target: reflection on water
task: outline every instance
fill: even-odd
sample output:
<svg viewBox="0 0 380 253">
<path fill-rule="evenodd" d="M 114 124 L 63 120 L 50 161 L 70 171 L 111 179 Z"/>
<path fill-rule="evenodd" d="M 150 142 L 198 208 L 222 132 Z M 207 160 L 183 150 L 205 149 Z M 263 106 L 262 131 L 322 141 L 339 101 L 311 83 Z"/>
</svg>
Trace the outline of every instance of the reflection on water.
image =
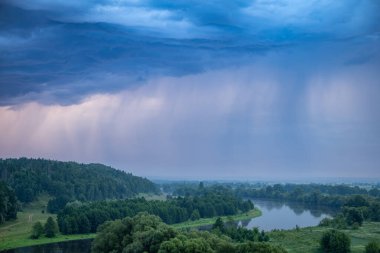
<svg viewBox="0 0 380 253">
<path fill-rule="evenodd" d="M 325 208 L 317 207 L 305 207 L 305 205 L 300 204 L 292 202 L 287 203 L 278 201 L 265 200 L 257 199 L 252 199 L 253 204 L 262 211 L 262 216 L 249 220 L 248 223 L 245 221 L 239 222 L 239 225 L 245 227 L 250 228 L 257 227 L 261 230 L 269 231 L 275 229 L 292 229 L 297 226 L 301 227 L 305 227 L 318 225 L 321 220 L 326 217 L 330 217 L 333 213 L 333 211 Z"/>
<path fill-rule="evenodd" d="M 92 239 L 84 239 L 86 240 L 81 240 L 71 241 L 41 245 L 26 247 L 19 248 L 5 251 L 2 251 L 2 253 L 90 253 L 91 251 L 91 245 Z"/>
</svg>

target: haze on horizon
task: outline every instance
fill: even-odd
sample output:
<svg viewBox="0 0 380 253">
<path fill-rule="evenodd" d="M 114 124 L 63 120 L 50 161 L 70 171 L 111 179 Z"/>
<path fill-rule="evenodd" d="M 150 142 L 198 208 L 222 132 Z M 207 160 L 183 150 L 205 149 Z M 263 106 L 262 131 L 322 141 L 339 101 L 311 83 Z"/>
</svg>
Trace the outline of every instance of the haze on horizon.
<svg viewBox="0 0 380 253">
<path fill-rule="evenodd" d="M 380 2 L 376 0 L 277 0 L 188 1 L 148 0 L 29 0 L 4 0 L 0 5 L 0 157 L 41 157 L 49 159 L 104 163 L 140 175 L 161 178 L 234 178 L 380 178 Z"/>
</svg>

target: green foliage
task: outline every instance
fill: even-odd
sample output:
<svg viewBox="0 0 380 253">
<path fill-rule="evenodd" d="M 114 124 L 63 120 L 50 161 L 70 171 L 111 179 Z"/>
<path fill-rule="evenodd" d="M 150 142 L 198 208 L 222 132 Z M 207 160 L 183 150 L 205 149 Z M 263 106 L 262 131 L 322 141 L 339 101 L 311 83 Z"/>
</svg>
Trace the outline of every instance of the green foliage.
<svg viewBox="0 0 380 253">
<path fill-rule="evenodd" d="M 225 230 L 223 229 L 225 229 L 223 220 L 219 217 L 218 217 L 212 227 L 213 230 L 218 230 L 222 232 Z"/>
<path fill-rule="evenodd" d="M 143 198 L 109 201 L 99 201 L 88 203 L 79 203 L 68 204 L 58 215 L 58 224 L 61 232 L 64 234 L 87 233 L 79 223 L 79 218 L 81 215 L 86 217 L 90 224 L 90 232 L 95 232 L 98 226 L 106 221 L 124 218 L 127 216 L 131 217 L 140 212 L 147 212 L 159 216 L 166 224 L 173 224 L 187 221 L 192 219 L 207 218 L 218 216 L 234 215 L 238 213 L 249 211 L 254 205 L 249 201 L 244 201 L 240 198 L 238 198 L 228 191 L 226 191 L 222 188 L 204 188 L 202 195 L 171 198 L 166 201 L 160 201 L 156 200 L 148 201 Z"/>
<path fill-rule="evenodd" d="M 145 213 L 141 213 L 132 218 L 129 217 L 111 222 L 107 222 L 99 227 L 99 231 L 93 243 L 92 252 L 97 253 L 109 252 L 116 253 L 183 253 L 248 253 L 252 252 L 269 253 L 283 253 L 287 252 L 281 248 L 264 243 L 254 243 L 250 242 L 244 243 L 236 243 L 230 238 L 224 235 L 218 235 L 207 232 L 200 232 L 196 231 L 188 232 L 177 232 L 164 223 L 157 217 Z"/>
<path fill-rule="evenodd" d="M 136 253 L 141 252 L 158 252 L 161 243 L 175 237 L 177 232 L 166 224 L 162 223 L 158 217 L 146 214 L 147 213 L 141 213 L 132 218 L 128 217 L 121 220 L 117 220 L 113 222 L 107 222 L 100 227 L 99 228 L 99 232 L 93 243 L 92 252 L 96 253 L 111 252 Z"/>
<path fill-rule="evenodd" d="M 54 237 L 55 237 L 58 232 L 58 228 L 57 224 L 52 217 L 49 217 L 46 222 L 44 227 L 45 235 L 45 236 L 49 238 Z"/>
<path fill-rule="evenodd" d="M 38 221 L 33 225 L 32 230 L 31 238 L 33 239 L 37 239 L 44 234 L 44 228 L 41 222 L 39 221 Z"/>
<path fill-rule="evenodd" d="M 274 246 L 264 243 L 254 243 L 250 242 L 248 243 L 239 245 L 235 251 L 235 253 L 249 253 L 253 252 L 258 253 L 285 253 L 286 251 L 282 248 Z"/>
<path fill-rule="evenodd" d="M 0 224 L 8 220 L 15 219 L 17 218 L 17 214 L 18 204 L 16 196 L 13 190 L 8 187 L 5 183 L 0 181 Z"/>
<path fill-rule="evenodd" d="M 194 209 L 190 217 L 190 218 L 192 221 L 199 220 L 201 217 L 199 212 L 198 209 Z"/>
<path fill-rule="evenodd" d="M 345 217 L 347 224 L 351 226 L 355 224 L 361 226 L 364 220 L 363 212 L 360 208 L 356 207 L 345 207 L 343 210 L 344 217 Z"/>
<path fill-rule="evenodd" d="M 330 230 L 324 233 L 320 241 L 320 245 L 323 251 L 327 253 L 345 253 L 350 252 L 350 246 L 351 242 L 349 237 L 344 233 L 334 229 L 335 230 Z"/>
<path fill-rule="evenodd" d="M 367 244 L 365 249 L 365 253 L 380 253 L 380 243 L 373 241 Z"/>
<path fill-rule="evenodd" d="M 40 159 L 32 159 L 23 158 L 19 159 L 0 159 L 0 179 L 4 181 L 14 188 L 18 199 L 22 202 L 30 202 L 36 199 L 42 192 L 46 192 L 55 197 L 48 204 L 48 211 L 52 212 L 56 212 L 64 207 L 68 201 L 77 200 L 84 201 L 89 200 L 89 201 L 130 197 L 142 192 L 157 192 L 157 187 L 150 181 L 144 178 L 134 176 L 131 174 L 100 164 L 81 164 L 73 162 L 63 162 Z"/>
</svg>

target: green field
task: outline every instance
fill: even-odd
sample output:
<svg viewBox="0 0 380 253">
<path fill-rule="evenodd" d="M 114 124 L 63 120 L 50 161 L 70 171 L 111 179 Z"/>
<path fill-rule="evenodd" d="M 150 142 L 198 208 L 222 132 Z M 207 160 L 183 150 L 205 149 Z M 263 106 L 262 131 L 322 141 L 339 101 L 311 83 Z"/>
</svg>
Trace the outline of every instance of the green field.
<svg viewBox="0 0 380 253">
<path fill-rule="evenodd" d="M 299 253 L 312 252 L 319 252 L 319 241 L 323 233 L 331 228 L 321 227 L 311 227 L 307 228 L 303 228 L 298 230 L 294 229 L 292 230 L 271 232 L 269 235 L 271 239 L 270 242 L 276 245 L 279 245 L 283 247 L 289 252 Z M 360 253 L 364 252 L 365 247 L 368 242 L 373 241 L 380 241 L 380 222 L 365 222 L 362 227 L 356 230 L 341 230 L 347 233 L 351 238 L 351 249 L 353 253 Z"/>
<path fill-rule="evenodd" d="M 45 210 L 47 201 L 48 201 L 48 196 L 44 196 L 39 199 L 40 200 L 23 207 L 24 212 L 18 212 L 18 216 L 17 220 L 13 221 L 8 221 L 0 226 L 0 250 L 35 245 L 57 242 L 82 239 L 91 238 L 95 237 L 95 234 L 79 235 L 59 235 L 54 238 L 50 238 L 42 237 L 36 240 L 30 239 L 31 232 L 33 224 L 38 221 L 42 222 L 44 224 L 49 216 L 56 218 L 56 215 L 44 213 L 42 213 L 42 210 Z"/>
<path fill-rule="evenodd" d="M 192 221 L 188 221 L 180 223 L 175 224 L 171 225 L 175 228 L 182 229 L 192 228 L 210 225 L 214 224 L 217 218 L 218 217 L 213 217 L 215 218 L 203 218 L 198 220 Z M 230 216 L 226 216 L 220 217 L 225 221 L 237 221 L 246 220 L 261 216 L 262 214 L 260 210 L 255 208 L 255 209 L 245 213 Z"/>
</svg>

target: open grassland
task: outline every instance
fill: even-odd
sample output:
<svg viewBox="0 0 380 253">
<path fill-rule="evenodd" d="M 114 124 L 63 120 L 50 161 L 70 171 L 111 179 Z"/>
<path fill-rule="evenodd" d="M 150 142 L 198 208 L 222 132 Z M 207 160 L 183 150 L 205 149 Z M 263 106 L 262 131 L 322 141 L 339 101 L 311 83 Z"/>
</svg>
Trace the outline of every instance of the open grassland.
<svg viewBox="0 0 380 253">
<path fill-rule="evenodd" d="M 174 224 L 172 225 L 174 228 L 181 229 L 193 228 L 205 226 L 214 224 L 217 218 L 218 217 L 214 217 L 212 218 L 203 218 L 198 220 L 192 221 L 188 221 L 180 223 Z M 228 216 L 224 216 L 220 217 L 222 218 L 224 222 L 233 221 L 237 221 L 246 220 L 261 216 L 262 212 L 258 209 L 254 209 L 248 212 L 235 215 Z"/>
<path fill-rule="evenodd" d="M 11 221 L 6 222 L 0 226 L 0 250 L 35 245 L 57 242 L 72 240 L 84 239 L 91 238 L 95 237 L 95 234 L 77 235 L 63 235 L 59 234 L 57 237 L 51 238 L 42 237 L 36 240 L 30 238 L 31 233 L 33 224 L 38 221 L 45 223 L 48 217 L 52 216 L 55 220 L 56 215 L 46 213 L 41 211 L 46 209 L 46 205 L 48 200 L 48 196 L 43 196 L 37 201 L 23 207 L 23 212 L 18 212 L 18 216 L 17 220 Z"/>
<path fill-rule="evenodd" d="M 271 232 L 269 235 L 271 239 L 270 241 L 272 244 L 279 245 L 283 247 L 289 252 L 299 253 L 312 252 L 321 252 L 319 249 L 319 243 L 322 233 L 332 228 L 320 227 L 309 227 L 296 230 L 296 229 L 284 231 L 279 231 Z M 365 249 L 366 244 L 371 241 L 380 241 L 380 222 L 365 222 L 361 228 L 354 230 L 341 230 L 347 233 L 351 238 L 351 253 L 363 253 Z"/>
</svg>

